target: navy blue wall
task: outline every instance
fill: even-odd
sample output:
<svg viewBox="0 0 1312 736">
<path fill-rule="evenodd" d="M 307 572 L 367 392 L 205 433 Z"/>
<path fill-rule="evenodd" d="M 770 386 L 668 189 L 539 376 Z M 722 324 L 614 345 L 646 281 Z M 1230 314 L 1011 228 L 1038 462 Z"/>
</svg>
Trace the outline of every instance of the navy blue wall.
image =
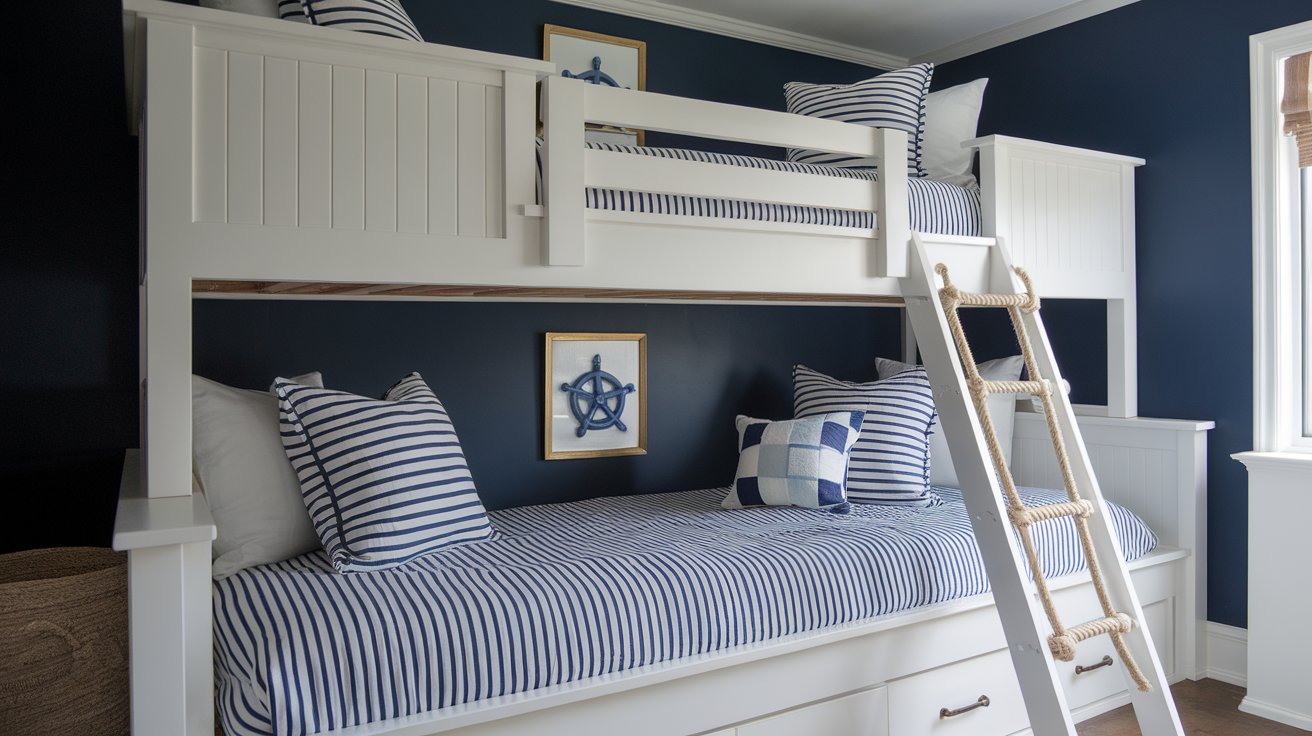
<svg viewBox="0 0 1312 736">
<path fill-rule="evenodd" d="M 989 76 L 980 133 L 996 132 L 1140 156 L 1149 162 L 1137 175 L 1137 199 L 1140 332 L 1140 412 L 1146 416 L 1214 419 L 1218 425 L 1209 438 L 1209 619 L 1229 625 L 1246 626 L 1247 492 L 1245 471 L 1229 455 L 1252 447 L 1251 217 L 1248 35 L 1312 19 L 1312 5 L 1304 0 L 1267 0 L 1237 3 L 1224 0 L 1143 0 L 1111 12 L 939 67 L 935 80 L 938 87 Z"/>
<path fill-rule="evenodd" d="M 195 302 L 195 372 L 239 386 L 266 386 L 274 375 L 322 370 L 326 386 L 376 396 L 410 370 L 419 370 L 446 405 L 459 434 L 482 498 L 492 508 L 628 493 L 670 491 L 730 484 L 736 463 L 734 417 L 738 412 L 770 418 L 792 416 L 791 366 L 797 361 L 844 378 L 874 380 L 874 357 L 897 351 L 900 319 L 898 310 L 842 307 L 688 305 L 214 301 Z M 648 336 L 649 453 L 645 456 L 549 462 L 542 460 L 543 336 L 547 332 L 645 332 Z"/>
<path fill-rule="evenodd" d="M 30 502 L 30 514 L 8 509 L 0 515 L 0 551 L 61 544 L 108 544 L 123 447 L 136 446 L 137 294 L 135 285 L 137 214 L 136 143 L 126 132 L 118 1 L 52 0 L 5 6 L 15 30 L 1 50 L 7 143 L 2 172 L 6 200 L 0 211 L 0 424 L 0 491 L 9 504 Z"/>
<path fill-rule="evenodd" d="M 125 133 L 119 4 L 116 0 L 45 0 L 9 7 L 11 23 L 24 30 L 4 44 L 6 104 L 12 111 L 4 173 L 8 201 L 0 213 L 5 252 L 0 262 L 0 426 L 0 490 L 47 505 L 53 500 L 66 501 L 58 514 L 0 514 L 0 551 L 63 544 L 108 544 L 123 448 L 137 445 L 137 179 L 136 140 Z M 648 83 L 651 90 L 781 109 L 781 84 L 791 80 L 855 80 L 870 74 L 860 66 L 541 0 L 491 0 L 474 4 L 410 1 L 406 3 L 424 34 L 432 41 L 540 58 L 542 24 L 553 23 L 648 41 Z M 655 308 L 623 323 L 625 328 L 653 333 L 653 361 L 666 361 L 680 339 L 679 320 L 697 324 L 695 345 L 732 344 L 780 320 L 808 337 L 796 345 L 803 354 L 751 352 L 730 370 L 723 358 L 708 362 L 712 385 L 744 380 L 747 385 L 720 398 L 721 424 L 697 430 L 725 432 L 734 410 L 783 409 L 783 404 L 759 403 L 757 375 L 779 376 L 794 359 L 857 367 L 872 348 L 864 342 L 852 352 L 841 339 L 826 343 L 827 351 L 802 351 L 810 335 L 823 333 L 825 313 L 762 308 L 714 309 Z M 370 356 L 413 343 L 412 335 L 432 335 L 457 307 L 415 305 L 381 308 L 409 328 L 381 347 L 364 331 L 342 352 L 317 361 L 336 384 L 374 391 L 398 370 L 415 368 L 439 374 L 498 360 L 480 351 L 484 338 L 449 344 L 441 362 L 424 351 L 368 374 Z M 520 346 L 536 346 L 544 329 L 608 329 L 573 317 L 570 307 L 482 306 L 463 314 L 470 325 L 510 331 L 500 338 Z M 656 454 L 647 462 L 558 463 L 562 476 L 616 474 L 612 488 L 626 486 L 626 476 L 651 489 L 723 482 L 723 455 L 676 483 L 673 476 L 641 470 L 658 462 Z M 253 367 L 238 344 L 226 347 L 232 362 L 214 356 L 213 330 L 203 330 L 197 353 L 211 372 L 247 385 L 263 385 L 270 371 L 291 370 L 269 356 Z M 349 322 L 374 314 L 377 306 L 336 307 L 312 305 Z M 523 466 L 482 462 L 482 471 L 504 488 L 500 474 L 526 472 Z M 870 337 L 888 311 L 859 318 L 860 337 Z M 518 394 L 506 412 L 527 411 L 532 401 Z M 531 386 L 538 384 L 527 353 L 519 353 Z M 612 309 L 595 306 L 585 314 L 611 315 Z M 271 333 L 248 334 L 255 342 L 271 340 Z M 652 436 L 665 449 L 678 444 Z M 559 493 L 577 478 L 555 485 Z M 896 345 L 896 323 L 887 345 Z"/>
</svg>

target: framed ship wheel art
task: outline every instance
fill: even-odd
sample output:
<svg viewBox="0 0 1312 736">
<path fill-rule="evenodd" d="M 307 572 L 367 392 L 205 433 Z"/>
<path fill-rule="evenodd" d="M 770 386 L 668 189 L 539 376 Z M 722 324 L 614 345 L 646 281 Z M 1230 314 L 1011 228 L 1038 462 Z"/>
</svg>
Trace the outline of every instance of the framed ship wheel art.
<svg viewBox="0 0 1312 736">
<path fill-rule="evenodd" d="M 642 333 L 553 333 L 546 333 L 545 356 L 545 397 L 544 458 L 550 460 L 646 454 L 647 450 L 646 335 Z"/>
</svg>

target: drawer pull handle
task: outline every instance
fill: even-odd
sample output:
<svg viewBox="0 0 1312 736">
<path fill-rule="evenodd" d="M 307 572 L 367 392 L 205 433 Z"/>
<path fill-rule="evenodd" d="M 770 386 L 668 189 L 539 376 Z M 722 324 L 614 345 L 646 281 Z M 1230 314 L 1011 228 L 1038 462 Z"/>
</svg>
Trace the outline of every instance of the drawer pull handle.
<svg viewBox="0 0 1312 736">
<path fill-rule="evenodd" d="M 987 695 L 981 695 L 976 702 L 956 709 L 941 708 L 939 715 L 940 719 L 945 719 L 950 718 L 964 714 L 979 708 L 988 707 L 991 702 Z"/>
<path fill-rule="evenodd" d="M 1109 666 L 1113 664 L 1112 656 L 1106 655 L 1097 663 L 1089 666 L 1077 665 L 1075 668 L 1075 674 L 1077 675 L 1096 670 L 1100 668 Z"/>
</svg>

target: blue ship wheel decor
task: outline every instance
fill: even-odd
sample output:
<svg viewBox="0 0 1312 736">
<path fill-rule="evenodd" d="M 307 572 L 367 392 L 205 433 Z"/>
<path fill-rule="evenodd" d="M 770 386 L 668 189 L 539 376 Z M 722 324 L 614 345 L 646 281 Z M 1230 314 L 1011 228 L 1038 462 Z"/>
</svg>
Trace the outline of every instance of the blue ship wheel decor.
<svg viewBox="0 0 1312 736">
<path fill-rule="evenodd" d="M 594 56 L 591 61 L 591 70 L 580 73 L 574 73 L 568 70 L 563 70 L 560 75 L 566 78 L 575 78 L 593 84 L 602 84 L 613 87 L 622 87 L 615 79 L 605 72 L 601 70 L 602 60 L 600 56 Z"/>
<path fill-rule="evenodd" d="M 634 384 L 620 385 L 619 380 L 602 369 L 602 360 L 599 354 L 592 359 L 592 371 L 582 374 L 572 383 L 563 383 L 560 388 L 569 395 L 570 409 L 578 425 L 574 433 L 581 438 L 590 430 L 602 430 L 612 427 L 627 433 L 628 428 L 622 420 L 627 395 L 636 391 Z"/>
<path fill-rule="evenodd" d="M 573 459 L 646 453 L 646 335 L 641 333 L 546 333 L 545 459 Z"/>
</svg>

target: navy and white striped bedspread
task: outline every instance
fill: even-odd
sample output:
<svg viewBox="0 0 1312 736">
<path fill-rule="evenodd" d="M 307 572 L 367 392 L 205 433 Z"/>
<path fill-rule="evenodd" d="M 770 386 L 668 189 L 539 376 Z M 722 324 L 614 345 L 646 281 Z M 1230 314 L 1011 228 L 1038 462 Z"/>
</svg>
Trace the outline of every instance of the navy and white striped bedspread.
<svg viewBox="0 0 1312 736">
<path fill-rule="evenodd" d="M 929 509 L 856 504 L 848 516 L 801 508 L 719 509 L 725 489 L 611 498 L 490 512 L 497 534 L 493 539 L 444 550 L 391 570 L 338 575 L 321 551 L 271 565 L 247 569 L 213 584 L 219 708 L 228 736 L 252 734 L 310 734 L 568 682 L 987 592 L 989 587 L 958 490 L 939 489 L 947 504 Z M 1064 575 L 1084 568 L 1072 522 L 1067 519 L 1035 526 L 1036 543 L 1047 575 Z M 1129 511 L 1112 505 L 1113 521 L 1128 559 L 1140 557 L 1156 545 L 1155 535 Z M 1028 503 L 1065 500 L 1055 491 L 1024 491 Z"/>
<path fill-rule="evenodd" d="M 586 189 L 586 207 L 593 209 L 832 226 L 869 229 L 876 226 L 876 213 L 868 211 L 786 205 L 740 200 L 597 188 Z M 910 178 L 908 194 L 911 230 L 927 233 L 976 236 L 980 234 L 981 202 L 979 188 L 965 188 L 935 180 Z M 673 159 L 697 161 L 765 170 L 794 172 L 870 181 L 878 180 L 874 171 L 784 161 L 683 149 L 630 146 L 588 142 L 587 148 Z M 541 167 L 539 138 L 539 173 Z"/>
</svg>

